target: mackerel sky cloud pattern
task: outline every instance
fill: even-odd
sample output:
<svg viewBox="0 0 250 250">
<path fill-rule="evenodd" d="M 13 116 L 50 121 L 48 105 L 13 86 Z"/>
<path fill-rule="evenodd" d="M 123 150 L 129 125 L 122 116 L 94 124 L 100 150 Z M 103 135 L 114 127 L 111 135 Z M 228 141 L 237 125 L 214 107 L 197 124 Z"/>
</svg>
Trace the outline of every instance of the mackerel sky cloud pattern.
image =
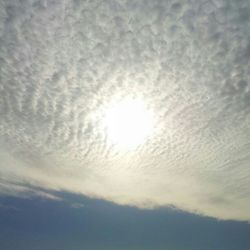
<svg viewBox="0 0 250 250">
<path fill-rule="evenodd" d="M 221 219 L 250 220 L 250 29 L 250 2 L 246 0 L 171 1 L 163 0 L 94 0 L 90 1 L 0 0 L 0 188 L 0 192 L 14 194 L 31 186 L 54 190 L 63 190 L 108 200 L 120 204 L 127 204 L 144 208 L 171 206 L 187 211 Z M 148 109 L 154 114 L 154 125 L 152 135 L 134 150 L 124 150 L 108 142 L 107 130 L 103 123 L 106 110 L 114 104 L 121 102 L 127 98 L 143 100 Z"/>
</svg>

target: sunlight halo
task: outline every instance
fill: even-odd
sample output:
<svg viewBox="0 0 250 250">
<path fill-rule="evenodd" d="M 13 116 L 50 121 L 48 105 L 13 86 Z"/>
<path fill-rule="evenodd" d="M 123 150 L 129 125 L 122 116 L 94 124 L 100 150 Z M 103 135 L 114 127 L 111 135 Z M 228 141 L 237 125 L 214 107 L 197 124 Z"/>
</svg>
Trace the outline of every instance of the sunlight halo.
<svg viewBox="0 0 250 250">
<path fill-rule="evenodd" d="M 125 100 L 121 102 L 114 105 L 109 109 L 107 111 L 105 119 L 105 124 L 107 131 L 108 140 L 112 143 L 118 146 L 128 149 L 132 149 L 143 143 L 152 132 L 153 126 L 153 117 L 152 113 L 148 110 L 146 105 L 143 101 L 139 100 Z"/>
</svg>

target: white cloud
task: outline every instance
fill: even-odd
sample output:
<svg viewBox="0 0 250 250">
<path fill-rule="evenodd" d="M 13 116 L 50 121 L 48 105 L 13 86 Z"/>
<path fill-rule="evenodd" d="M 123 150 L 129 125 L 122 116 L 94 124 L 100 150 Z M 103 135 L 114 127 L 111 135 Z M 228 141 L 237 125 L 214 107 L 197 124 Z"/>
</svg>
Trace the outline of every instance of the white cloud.
<svg viewBox="0 0 250 250">
<path fill-rule="evenodd" d="M 2 179 L 0 179 L 0 196 L 4 196 L 5 195 L 24 198 L 37 197 L 41 198 L 42 199 L 47 199 L 57 201 L 63 201 L 63 198 L 60 197 L 50 193 L 49 191 L 45 191 L 38 188 L 27 185 L 27 182 L 26 184 L 10 182 L 6 180 Z M 0 205 L 1 207 L 1 203 Z"/>
<path fill-rule="evenodd" d="M 0 0 L 0 176 L 9 183 L 14 182 L 59 190 L 66 190 L 106 199 L 122 204 L 150 207 L 170 205 L 184 210 L 223 219 L 250 220 L 250 145 L 250 94 L 249 90 L 250 50 L 250 1 L 184 1 L 140 0 L 133 1 L 117 0 L 70 1 Z M 121 101 L 128 96 L 143 99 L 154 113 L 155 121 L 154 135 L 134 151 L 121 151 L 107 144 L 107 136 L 101 123 L 106 109 L 112 102 Z"/>
<path fill-rule="evenodd" d="M 71 207 L 77 209 L 81 209 L 85 207 L 84 204 L 80 203 L 73 203 L 72 202 Z"/>
</svg>

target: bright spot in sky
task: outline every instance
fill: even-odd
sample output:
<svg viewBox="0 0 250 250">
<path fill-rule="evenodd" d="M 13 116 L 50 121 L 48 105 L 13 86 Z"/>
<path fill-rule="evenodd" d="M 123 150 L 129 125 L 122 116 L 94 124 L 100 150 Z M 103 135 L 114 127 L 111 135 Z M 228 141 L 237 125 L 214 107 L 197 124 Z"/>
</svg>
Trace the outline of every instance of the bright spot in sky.
<svg viewBox="0 0 250 250">
<path fill-rule="evenodd" d="M 115 105 L 108 110 L 106 116 L 105 123 L 109 140 L 116 145 L 124 148 L 131 149 L 143 143 L 152 131 L 153 127 L 153 121 L 152 112 L 149 111 L 146 106 L 142 101 L 138 100 L 125 100 Z"/>
</svg>

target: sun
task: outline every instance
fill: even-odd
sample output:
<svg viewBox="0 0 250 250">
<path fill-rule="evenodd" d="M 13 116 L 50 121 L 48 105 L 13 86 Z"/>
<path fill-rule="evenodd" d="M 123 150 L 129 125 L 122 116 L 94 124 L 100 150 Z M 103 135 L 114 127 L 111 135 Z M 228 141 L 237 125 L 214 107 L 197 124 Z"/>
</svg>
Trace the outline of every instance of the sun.
<svg viewBox="0 0 250 250">
<path fill-rule="evenodd" d="M 153 127 L 153 118 L 152 113 L 147 108 L 144 102 L 140 100 L 124 100 L 114 105 L 109 109 L 107 111 L 105 119 L 105 124 L 107 131 L 108 140 L 112 143 L 123 148 L 132 149 L 143 143 L 152 131 Z"/>
</svg>

